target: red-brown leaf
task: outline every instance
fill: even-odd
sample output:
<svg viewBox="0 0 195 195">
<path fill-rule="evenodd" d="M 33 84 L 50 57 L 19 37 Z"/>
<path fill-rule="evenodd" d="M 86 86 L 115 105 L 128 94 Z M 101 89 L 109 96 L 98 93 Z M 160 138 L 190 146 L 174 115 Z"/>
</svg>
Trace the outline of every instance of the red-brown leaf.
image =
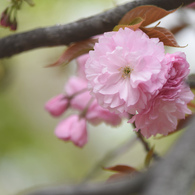
<svg viewBox="0 0 195 195">
<path fill-rule="evenodd" d="M 175 131 L 178 131 L 186 127 L 187 127 L 187 126 L 192 118 L 193 118 L 195 114 L 191 114 L 193 115 L 189 115 L 184 118 L 186 119 L 183 119 L 179 120 L 177 127 Z"/>
<path fill-rule="evenodd" d="M 136 18 L 128 25 L 116 25 L 113 30 L 113 31 L 117 31 L 121 28 L 125 29 L 124 28 L 126 27 L 131 29 L 135 31 L 136 30 L 141 26 L 144 21 L 144 19 L 139 17 L 137 18 Z"/>
<path fill-rule="evenodd" d="M 127 173 L 138 172 L 135 168 L 125 165 L 116 165 L 116 166 L 103 168 L 106 170 L 118 172 L 123 173 Z"/>
<path fill-rule="evenodd" d="M 193 108 L 195 108 L 195 104 L 193 102 L 189 102 L 188 105 L 189 106 Z"/>
<path fill-rule="evenodd" d="M 163 9 L 156 6 L 150 5 L 143 5 L 145 6 L 140 6 L 135 8 L 131 10 L 127 13 L 124 16 L 120 21 L 119 24 L 130 24 L 134 18 L 140 17 L 145 19 L 145 20 L 142 24 L 142 26 L 146 26 L 168 15 L 169 14 L 174 12 L 176 10 L 168 11 L 167 11 Z"/>
<path fill-rule="evenodd" d="M 179 46 L 175 39 L 174 35 L 167 29 L 161 27 L 147 28 L 141 27 L 140 29 L 144 32 L 151 38 L 159 38 L 160 41 L 164 43 L 164 45 L 168 46 L 177 47 L 181 47 L 183 46 Z"/>
<path fill-rule="evenodd" d="M 91 38 L 86 40 L 74 43 L 68 47 L 58 60 L 54 63 L 47 66 L 48 67 L 52 67 L 57 66 L 62 64 L 66 64 L 70 62 L 72 60 L 80 56 L 81 55 L 88 53 L 89 51 L 93 49 L 94 46 L 97 41 L 97 39 Z"/>
</svg>

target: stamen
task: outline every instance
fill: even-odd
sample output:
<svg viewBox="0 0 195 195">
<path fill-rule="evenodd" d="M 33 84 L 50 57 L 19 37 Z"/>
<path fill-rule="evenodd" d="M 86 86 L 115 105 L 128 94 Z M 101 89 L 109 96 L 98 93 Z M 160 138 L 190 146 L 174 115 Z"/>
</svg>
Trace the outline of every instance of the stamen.
<svg viewBox="0 0 195 195">
<path fill-rule="evenodd" d="M 129 66 L 125 66 L 123 69 L 122 66 L 119 70 L 122 74 L 122 76 L 123 78 L 130 77 L 130 75 L 132 71 L 132 70 Z"/>
</svg>

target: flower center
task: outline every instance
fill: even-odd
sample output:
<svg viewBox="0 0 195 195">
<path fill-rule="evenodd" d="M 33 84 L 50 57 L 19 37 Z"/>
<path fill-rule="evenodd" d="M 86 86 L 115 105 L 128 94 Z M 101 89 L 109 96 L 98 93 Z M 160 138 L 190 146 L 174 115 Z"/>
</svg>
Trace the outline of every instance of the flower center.
<svg viewBox="0 0 195 195">
<path fill-rule="evenodd" d="M 129 66 L 125 66 L 123 69 L 122 66 L 119 70 L 121 71 L 122 75 L 123 78 L 130 77 L 130 72 L 131 74 L 132 70 Z"/>
</svg>

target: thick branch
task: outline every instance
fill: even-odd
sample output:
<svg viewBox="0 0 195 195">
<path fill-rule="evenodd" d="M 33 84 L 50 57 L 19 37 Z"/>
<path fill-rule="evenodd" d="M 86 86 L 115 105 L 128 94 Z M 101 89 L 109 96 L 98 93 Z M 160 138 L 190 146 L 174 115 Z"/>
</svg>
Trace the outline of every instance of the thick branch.
<svg viewBox="0 0 195 195">
<path fill-rule="evenodd" d="M 155 5 L 163 8 L 168 10 L 177 8 L 182 5 L 186 5 L 193 2 L 195 0 L 145 0 L 139 1 L 141 0 L 136 0 L 123 5 L 122 5 L 110 10 L 103 13 L 68 24 L 37 29 L 22 33 L 15 34 L 1 39 L 0 42 L 0 58 L 9 57 L 16 54 L 36 48 L 53 46 L 68 45 L 72 42 L 80 41 L 95 35 L 103 33 L 107 31 L 111 31 L 113 28 L 120 20 L 125 13 L 134 8 L 141 5 Z"/>
<path fill-rule="evenodd" d="M 120 194 L 125 195 L 129 195 L 132 193 L 138 193 L 142 195 L 184 195 L 189 194 L 189 192 L 195 179 L 195 128 L 195 117 L 192 123 L 188 129 L 184 133 L 174 146 L 169 153 L 164 159 L 159 161 L 146 172 L 147 173 L 137 175 L 137 176 L 132 178 L 128 177 L 121 180 L 117 182 L 101 184 L 86 184 L 74 186 L 60 186 L 45 188 L 35 191 L 37 192 L 28 193 L 28 195 L 116 195 Z"/>
<path fill-rule="evenodd" d="M 174 146 L 164 160 L 162 161 L 156 166 L 148 172 L 148 182 L 141 195 L 185 195 L 189 194 L 195 179 L 195 123 L 195 119 L 193 119 L 193 122 L 177 143 Z"/>
</svg>

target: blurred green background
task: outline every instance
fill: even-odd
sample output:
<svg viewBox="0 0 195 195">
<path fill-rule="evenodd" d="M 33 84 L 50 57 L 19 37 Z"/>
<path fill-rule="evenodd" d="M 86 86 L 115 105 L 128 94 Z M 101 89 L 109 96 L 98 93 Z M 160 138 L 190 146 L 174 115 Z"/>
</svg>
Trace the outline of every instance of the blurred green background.
<svg viewBox="0 0 195 195">
<path fill-rule="evenodd" d="M 83 149 L 77 148 L 71 143 L 66 143 L 59 140 L 54 136 L 54 129 L 60 119 L 53 119 L 44 109 L 44 105 L 47 100 L 63 91 L 64 85 L 70 76 L 74 74 L 75 66 L 75 61 L 71 62 L 68 66 L 53 68 L 45 68 L 45 66 L 56 61 L 66 47 L 54 47 L 52 48 L 44 48 L 26 52 L 12 57 L 0 60 L 0 165 L 0 195 L 11 195 L 26 189 L 43 185 L 70 183 L 76 183 L 81 181 L 106 154 L 132 138 L 134 134 L 131 127 L 125 120 L 119 128 L 112 128 L 103 124 L 96 127 L 89 126 L 89 142 Z M 104 11 L 117 5 L 126 2 L 121 0 L 116 1 L 108 0 L 34 0 L 35 6 L 31 7 L 23 2 L 22 8 L 18 13 L 18 20 L 19 24 L 17 32 L 22 32 L 41 27 L 63 24 Z M 144 166 L 145 153 L 141 144 L 137 143 L 122 155 L 113 159 L 101 166 L 112 166 L 116 164 L 126 164 L 139 169 Z M 150 139 L 151 145 L 155 145 L 156 150 L 162 155 L 178 136 L 178 132 L 176 134 L 160 140 Z M 194 32 L 188 31 L 191 38 L 189 42 L 180 34 L 178 34 L 179 44 L 184 45 L 188 44 L 188 47 L 181 50 L 186 52 L 189 60 L 193 65 L 194 61 L 192 50 L 193 51 Z M 93 180 L 103 181 L 111 174 L 98 168 L 100 175 L 94 176 Z M 4 37 L 14 33 L 8 29 L 0 27 L 0 37 Z M 0 0 L 0 14 L 10 2 L 5 0 Z M 170 51 L 176 51 L 176 49 Z"/>
</svg>

